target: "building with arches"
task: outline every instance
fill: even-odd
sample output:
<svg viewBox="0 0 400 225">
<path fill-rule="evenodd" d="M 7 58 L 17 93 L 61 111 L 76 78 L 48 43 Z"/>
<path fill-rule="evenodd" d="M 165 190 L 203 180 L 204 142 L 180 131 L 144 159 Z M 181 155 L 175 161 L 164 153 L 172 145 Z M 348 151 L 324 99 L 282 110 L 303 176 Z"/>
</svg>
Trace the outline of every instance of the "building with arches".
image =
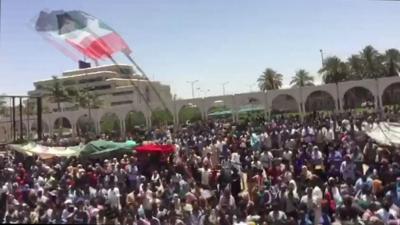
<svg viewBox="0 0 400 225">
<path fill-rule="evenodd" d="M 189 99 L 176 99 L 172 97 L 169 86 L 154 81 L 150 82 L 159 92 L 172 117 L 168 123 L 178 125 L 185 122 L 182 118 L 182 110 L 196 110 L 197 119 L 206 119 L 213 115 L 213 109 L 218 108 L 223 109 L 223 113 L 234 121 L 238 121 L 240 112 L 245 112 L 249 108 L 255 108 L 261 111 L 266 118 L 275 113 L 295 112 L 301 115 L 316 111 L 332 111 L 337 112 L 360 107 L 364 102 L 369 102 L 378 110 L 389 105 L 400 105 L 400 77 L 384 77 L 384 78 L 342 82 L 337 84 L 330 84 L 274 90 L 266 92 L 257 92 Z M 89 119 L 88 109 L 77 108 L 69 103 L 65 103 L 61 112 L 57 111 L 54 104 L 47 101 L 46 106 L 51 109 L 43 114 L 43 125 L 45 134 L 55 134 L 60 127 L 59 122 L 62 117 L 63 128 L 70 129 L 71 135 L 76 135 L 83 131 L 83 125 L 78 125 L 79 121 L 84 120 L 93 127 L 92 131 L 98 134 L 104 132 L 104 118 L 111 115 L 114 121 L 111 125 L 118 134 L 125 135 L 134 124 L 150 128 L 155 121 L 156 114 L 164 110 L 163 105 L 157 96 L 149 86 L 149 81 L 133 74 L 132 67 L 125 65 L 112 65 L 66 72 L 60 78 L 64 85 L 73 85 L 80 88 L 95 87 L 91 90 L 99 94 L 105 103 L 102 107 L 91 109 L 91 114 Z M 36 89 L 28 93 L 33 96 L 45 94 L 43 86 L 50 84 L 51 80 L 34 82 Z M 0 139 L 8 137 L 5 131 L 10 125 L 5 121 L 0 119 Z M 26 130 L 31 131 L 35 129 L 36 123 L 25 124 Z M 141 97 L 134 86 L 135 85 L 149 95 Z M 150 97 L 150 108 L 146 105 L 143 99 Z M 121 68 L 126 69 L 125 73 L 121 72 Z"/>
</svg>

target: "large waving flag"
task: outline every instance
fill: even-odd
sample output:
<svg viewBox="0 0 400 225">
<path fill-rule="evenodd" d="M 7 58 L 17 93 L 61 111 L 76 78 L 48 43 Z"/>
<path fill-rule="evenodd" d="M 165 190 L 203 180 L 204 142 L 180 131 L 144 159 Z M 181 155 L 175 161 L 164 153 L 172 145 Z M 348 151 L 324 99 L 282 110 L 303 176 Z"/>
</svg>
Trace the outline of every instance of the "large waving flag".
<svg viewBox="0 0 400 225">
<path fill-rule="evenodd" d="M 83 54 L 93 59 L 97 59 L 110 58 L 112 54 L 119 52 L 123 52 L 128 55 L 131 53 L 130 48 L 118 33 L 98 19 L 82 11 L 75 10 L 73 11 L 67 11 L 60 10 L 48 12 L 41 11 L 36 23 L 35 27 L 38 32 L 44 32 L 55 38 L 62 39 Z"/>
</svg>

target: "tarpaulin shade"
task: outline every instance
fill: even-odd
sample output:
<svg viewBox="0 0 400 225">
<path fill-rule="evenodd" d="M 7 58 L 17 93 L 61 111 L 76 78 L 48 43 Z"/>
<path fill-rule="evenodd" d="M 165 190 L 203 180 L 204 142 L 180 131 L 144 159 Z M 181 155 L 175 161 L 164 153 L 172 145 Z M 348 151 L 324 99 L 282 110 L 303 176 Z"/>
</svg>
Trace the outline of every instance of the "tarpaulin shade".
<svg viewBox="0 0 400 225">
<path fill-rule="evenodd" d="M 130 154 L 132 153 L 132 149 L 137 145 L 136 142 L 131 141 L 125 142 L 117 142 L 98 140 L 100 141 L 93 141 L 88 143 L 83 149 L 80 153 L 80 157 L 95 159 L 100 158 L 111 157 L 116 154 Z"/>
<path fill-rule="evenodd" d="M 365 132 L 368 136 L 374 140 L 379 144 L 389 146 L 400 146 L 400 123 L 394 123 L 382 122 L 370 129 L 367 129 Z"/>
<path fill-rule="evenodd" d="M 34 143 L 29 143 L 25 145 L 10 145 L 10 148 L 16 151 L 24 154 L 30 156 L 34 155 L 38 155 L 41 158 L 45 159 L 49 159 L 55 157 L 66 157 L 68 158 L 74 156 L 78 156 L 82 148 L 82 146 L 65 147 L 50 147 L 41 145 Z"/>
<path fill-rule="evenodd" d="M 145 145 L 139 146 L 135 148 L 136 152 L 141 153 L 165 153 L 163 154 L 173 153 L 175 150 L 175 146 L 173 145 L 164 145 L 152 144 L 149 144 Z"/>
<path fill-rule="evenodd" d="M 134 151 L 131 150 L 136 147 L 137 143 L 134 141 L 129 140 L 126 142 L 116 142 L 99 140 L 90 142 L 86 145 L 82 145 L 69 147 L 50 147 L 41 145 L 34 143 L 29 143 L 25 145 L 10 145 L 11 149 L 29 156 L 36 155 L 44 159 L 47 159 L 55 157 L 64 157 L 68 158 L 73 156 L 94 159 L 109 157 L 119 154 L 130 154 Z"/>
</svg>

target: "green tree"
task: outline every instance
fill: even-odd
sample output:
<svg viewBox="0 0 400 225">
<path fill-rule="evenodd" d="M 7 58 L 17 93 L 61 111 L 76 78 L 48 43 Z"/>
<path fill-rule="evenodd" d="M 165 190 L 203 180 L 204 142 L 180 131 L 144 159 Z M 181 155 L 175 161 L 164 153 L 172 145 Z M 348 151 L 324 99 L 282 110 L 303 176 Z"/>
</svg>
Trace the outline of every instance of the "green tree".
<svg viewBox="0 0 400 225">
<path fill-rule="evenodd" d="M 29 99 L 24 102 L 24 107 L 23 109 L 25 114 L 28 115 L 36 115 L 37 111 L 37 100 L 35 99 Z"/>
<path fill-rule="evenodd" d="M 68 95 L 72 101 L 77 106 L 81 108 L 88 109 L 88 115 L 90 120 L 92 118 L 91 111 L 93 109 L 101 107 L 103 104 L 103 102 L 99 95 L 93 92 L 86 89 L 76 90 L 78 89 L 72 89 L 72 88 L 67 90 L 68 94 Z"/>
<path fill-rule="evenodd" d="M 299 87 L 308 86 L 313 86 L 314 84 L 314 77 L 309 75 L 309 74 L 306 70 L 302 69 L 301 69 L 297 71 L 294 77 L 292 77 L 292 79 L 290 83 L 291 85 Z"/>
<path fill-rule="evenodd" d="M 99 95 L 93 92 L 86 89 L 82 89 L 80 90 L 72 88 L 68 89 L 67 90 L 68 94 L 75 105 L 80 108 L 87 109 L 88 111 L 88 117 L 86 121 L 86 126 L 88 128 L 83 130 L 88 131 L 94 131 L 94 124 L 92 118 L 92 109 L 101 107 L 103 105 L 103 101 L 100 99 Z M 79 124 L 80 128 L 85 126 L 81 124 Z"/>
<path fill-rule="evenodd" d="M 61 107 L 61 103 L 66 102 L 70 102 L 71 100 L 70 96 L 67 90 L 56 76 L 52 76 L 52 80 L 53 78 L 51 85 L 44 87 L 44 91 L 45 89 L 47 91 L 49 95 L 50 101 L 57 104 L 57 111 L 60 112 L 62 111 Z"/>
<path fill-rule="evenodd" d="M 120 133 L 121 125 L 120 127 L 119 119 L 117 115 L 112 113 L 113 114 L 107 114 L 103 116 L 100 122 L 100 124 L 101 132 L 106 133 L 104 134 L 110 135 L 110 134 L 118 136 Z"/>
<path fill-rule="evenodd" d="M 68 102 L 72 101 L 67 91 L 61 82 L 56 76 L 52 76 L 53 79 L 51 85 L 44 87 L 44 91 L 45 89 L 48 93 L 49 99 L 52 102 L 57 104 L 57 111 L 60 112 L 62 111 L 61 107 L 61 103 L 64 102 Z M 58 120 L 58 130 L 59 136 L 60 138 L 62 134 L 63 120 Z"/>
<path fill-rule="evenodd" d="M 374 48 L 370 45 L 367 45 L 359 54 L 363 64 L 363 69 L 364 73 L 363 74 L 363 78 L 376 78 L 383 77 L 385 73 L 385 70 L 383 64 L 384 57 Z"/>
<path fill-rule="evenodd" d="M 188 106 L 184 106 L 179 112 L 179 119 L 180 123 L 184 123 L 188 121 L 190 122 L 194 122 L 199 121 L 202 119 L 202 116 L 200 111 L 198 107 L 190 105 L 186 105 Z"/>
<path fill-rule="evenodd" d="M 157 109 L 153 111 L 152 116 L 152 125 L 155 126 L 168 125 L 173 123 L 173 117 L 171 113 L 167 110 L 163 109 Z"/>
<path fill-rule="evenodd" d="M 126 132 L 131 133 L 135 132 L 135 126 L 140 126 L 144 127 L 146 124 L 146 119 L 143 113 L 141 112 L 136 111 L 132 111 L 127 114 L 125 121 Z"/>
<path fill-rule="evenodd" d="M 399 50 L 393 48 L 391 49 L 386 50 L 384 57 L 384 61 L 385 73 L 386 76 L 397 76 L 399 75 L 400 67 L 400 54 Z"/>
<path fill-rule="evenodd" d="M 274 90 L 275 90 L 279 89 L 282 85 L 282 83 L 283 75 L 278 73 L 272 69 L 271 68 L 267 68 L 260 76 L 257 81 L 258 83 L 258 85 L 261 91 Z"/>
<path fill-rule="evenodd" d="M 349 75 L 348 79 L 351 80 L 359 80 L 364 78 L 365 74 L 363 61 L 359 55 L 357 55 L 355 54 L 348 58 L 347 64 L 349 69 Z"/>
<path fill-rule="evenodd" d="M 338 57 L 334 56 L 333 56 L 326 58 L 324 61 L 323 66 L 319 71 L 319 73 L 323 75 L 322 76 L 324 83 L 336 83 L 344 81 L 348 79 L 349 75 L 347 64 L 341 61 Z"/>
</svg>

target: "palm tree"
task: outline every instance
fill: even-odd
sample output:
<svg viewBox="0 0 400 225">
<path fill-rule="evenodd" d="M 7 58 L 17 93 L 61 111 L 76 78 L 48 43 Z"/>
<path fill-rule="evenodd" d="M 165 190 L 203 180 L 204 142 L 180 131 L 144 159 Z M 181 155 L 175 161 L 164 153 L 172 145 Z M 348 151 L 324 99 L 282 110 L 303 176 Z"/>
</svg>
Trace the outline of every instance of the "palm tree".
<svg viewBox="0 0 400 225">
<path fill-rule="evenodd" d="M 69 96 L 67 91 L 61 82 L 57 77 L 58 76 L 52 76 L 52 81 L 51 85 L 44 87 L 44 91 L 45 89 L 47 91 L 49 95 L 50 101 L 57 104 L 57 111 L 60 112 L 62 111 L 61 107 L 61 103 L 64 102 L 70 102 L 71 100 L 70 96 Z M 59 138 L 62 135 L 63 121 L 62 119 L 58 119 L 58 125 Z"/>
<path fill-rule="evenodd" d="M 389 49 L 385 52 L 384 59 L 384 63 L 386 74 L 386 76 L 397 76 L 399 75 L 400 67 L 400 54 L 399 50 L 395 49 L 391 48 L 393 49 Z"/>
<path fill-rule="evenodd" d="M 68 93 L 68 90 L 66 89 L 65 88 L 60 81 L 56 76 L 52 76 L 52 78 L 53 80 L 51 85 L 43 88 L 49 93 L 50 101 L 57 104 L 57 111 L 60 112 L 62 111 L 61 107 L 61 103 L 64 102 L 69 102 L 72 100 L 71 99 Z"/>
<path fill-rule="evenodd" d="M 349 72 L 346 63 L 342 62 L 339 58 L 335 56 L 327 57 L 324 61 L 323 66 L 318 72 L 322 74 L 324 83 L 336 83 L 347 80 L 349 76 Z"/>
<path fill-rule="evenodd" d="M 368 45 L 359 54 L 362 61 L 364 70 L 365 72 L 363 78 L 378 78 L 384 76 L 384 68 L 383 63 L 384 57 L 374 48 L 370 45 Z"/>
<path fill-rule="evenodd" d="M 292 77 L 292 79 L 290 83 L 291 85 L 299 87 L 308 86 L 313 86 L 314 84 L 314 77 L 309 75 L 309 74 L 306 70 L 302 69 L 301 69 L 297 71 L 294 77 Z"/>
<path fill-rule="evenodd" d="M 269 68 L 267 68 L 263 73 L 257 80 L 260 90 L 265 91 L 270 90 L 274 90 L 279 89 L 282 85 L 282 83 L 283 75 L 278 73 L 275 71 Z"/>
<path fill-rule="evenodd" d="M 74 103 L 79 107 L 88 109 L 88 117 L 89 121 L 92 121 L 92 115 L 91 111 L 92 109 L 100 107 L 103 103 L 103 102 L 99 97 L 99 95 L 90 91 L 86 89 L 79 90 L 70 88 L 72 89 L 67 90 L 69 95 Z"/>
<path fill-rule="evenodd" d="M 364 78 L 364 74 L 365 72 L 364 68 L 363 61 L 359 55 L 352 55 L 352 56 L 348 58 L 347 64 L 349 69 L 349 79 L 352 80 L 360 80 Z"/>
<path fill-rule="evenodd" d="M 37 108 L 36 101 L 32 100 L 33 99 L 28 99 L 24 104 L 24 113 L 27 115 L 33 115 L 37 112 Z"/>
<path fill-rule="evenodd" d="M 86 89 L 79 90 L 73 89 L 69 91 L 72 98 L 76 105 L 82 108 L 84 108 L 88 109 L 88 115 L 91 119 L 91 111 L 92 109 L 97 108 L 103 105 L 103 101 L 100 99 L 100 95 Z"/>
</svg>

